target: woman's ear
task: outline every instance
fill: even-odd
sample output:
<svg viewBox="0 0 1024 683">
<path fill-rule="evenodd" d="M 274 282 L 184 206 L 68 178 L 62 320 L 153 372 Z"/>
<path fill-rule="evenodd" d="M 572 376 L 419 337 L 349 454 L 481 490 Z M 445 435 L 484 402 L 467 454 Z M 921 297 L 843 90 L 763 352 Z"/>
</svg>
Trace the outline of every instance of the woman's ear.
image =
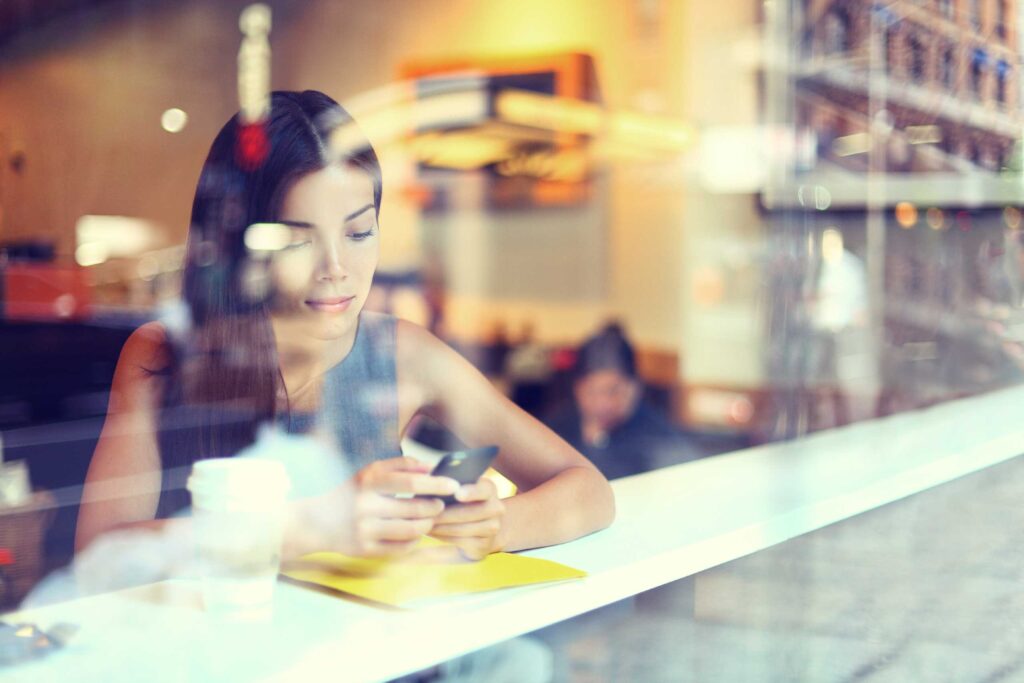
<svg viewBox="0 0 1024 683">
<path fill-rule="evenodd" d="M 578 406 L 581 402 L 582 398 L 582 378 L 578 378 L 573 381 L 571 391 L 572 389 L 572 395 L 575 402 Z"/>
<path fill-rule="evenodd" d="M 636 377 L 632 377 L 629 382 L 629 387 L 628 408 L 627 415 L 631 416 L 640 400 L 642 398 L 644 387 L 642 381 Z"/>
</svg>

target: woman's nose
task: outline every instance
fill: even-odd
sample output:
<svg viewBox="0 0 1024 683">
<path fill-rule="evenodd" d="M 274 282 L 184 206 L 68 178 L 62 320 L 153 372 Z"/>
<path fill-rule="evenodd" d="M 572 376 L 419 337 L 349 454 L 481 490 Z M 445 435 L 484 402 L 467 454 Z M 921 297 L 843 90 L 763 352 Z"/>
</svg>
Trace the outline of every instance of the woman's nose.
<svg viewBox="0 0 1024 683">
<path fill-rule="evenodd" d="M 322 280 L 344 280 L 347 276 L 347 269 L 344 263 L 344 254 L 341 245 L 335 244 L 328 244 L 323 247 L 319 265 L 318 278 Z"/>
</svg>

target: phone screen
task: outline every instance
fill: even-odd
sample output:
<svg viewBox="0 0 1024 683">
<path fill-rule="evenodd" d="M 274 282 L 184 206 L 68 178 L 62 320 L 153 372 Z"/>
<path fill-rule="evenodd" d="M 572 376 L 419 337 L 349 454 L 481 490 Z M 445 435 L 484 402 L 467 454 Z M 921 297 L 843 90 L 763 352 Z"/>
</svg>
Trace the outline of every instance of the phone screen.
<svg viewBox="0 0 1024 683">
<path fill-rule="evenodd" d="M 485 446 L 446 454 L 439 462 L 432 472 L 432 476 L 442 476 L 454 479 L 461 484 L 468 484 L 475 483 L 491 464 L 497 455 L 499 450 L 497 446 Z M 453 496 L 443 496 L 438 497 L 447 504 L 456 502 Z"/>
</svg>

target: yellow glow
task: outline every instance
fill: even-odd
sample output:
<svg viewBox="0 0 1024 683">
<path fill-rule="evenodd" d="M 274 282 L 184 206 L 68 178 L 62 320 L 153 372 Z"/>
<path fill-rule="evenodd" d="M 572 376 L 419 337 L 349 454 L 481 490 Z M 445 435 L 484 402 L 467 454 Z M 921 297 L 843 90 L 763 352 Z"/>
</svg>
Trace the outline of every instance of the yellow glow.
<svg viewBox="0 0 1024 683">
<path fill-rule="evenodd" d="M 86 242 L 81 244 L 76 248 L 75 255 L 75 260 L 80 266 L 87 267 L 101 264 L 107 261 L 109 257 L 109 253 L 106 245 L 101 242 Z"/>
<path fill-rule="evenodd" d="M 525 176 L 564 181 L 581 181 L 586 177 L 589 166 L 588 154 L 580 150 L 567 150 L 559 152 L 540 152 L 516 156 L 500 162 L 497 167 L 497 172 L 506 176 Z"/>
<path fill-rule="evenodd" d="M 387 110 L 378 113 L 361 121 L 360 127 L 350 123 L 339 126 L 331 133 L 330 142 L 331 148 L 337 157 L 347 157 L 364 150 L 366 146 L 366 140 L 370 139 L 377 144 L 384 144 L 388 141 L 405 136 L 411 129 L 411 121 L 407 111 Z"/>
<path fill-rule="evenodd" d="M 76 242 L 80 245 L 91 244 L 101 244 L 104 248 L 104 259 L 118 257 L 135 257 L 151 249 L 160 239 L 159 231 L 155 225 L 146 220 L 133 217 L 101 215 L 83 215 L 75 222 Z M 87 249 L 86 253 L 94 253 Z"/>
<path fill-rule="evenodd" d="M 591 142 L 588 150 L 592 163 L 621 161 L 626 162 L 656 162 L 663 159 L 663 155 L 654 150 L 638 147 L 619 140 L 604 139 L 598 138 Z"/>
<path fill-rule="evenodd" d="M 521 143 L 535 143 L 541 145 L 554 145 L 557 141 L 557 133 L 553 131 L 503 122 L 496 120 L 491 120 L 476 127 L 477 131 L 488 136 L 504 138 Z"/>
<path fill-rule="evenodd" d="M 684 151 L 694 141 L 694 132 L 692 127 L 685 123 L 671 118 L 624 112 L 610 115 L 609 133 L 612 138 L 621 138 L 625 141 L 636 145 L 675 152 Z"/>
<path fill-rule="evenodd" d="M 822 235 L 822 254 L 823 258 L 826 263 L 837 263 L 842 257 L 844 246 L 842 234 L 836 228 L 827 228 Z"/>
<path fill-rule="evenodd" d="M 272 25 L 272 16 L 270 7 L 262 3 L 254 3 L 244 8 L 239 17 L 239 28 L 242 33 L 248 35 L 269 33 Z"/>
<path fill-rule="evenodd" d="M 541 52 L 571 51 L 592 43 L 605 25 L 621 31 L 622 23 L 627 14 L 613 3 L 599 13 L 595 11 L 594 4 L 585 0 L 518 0 L 514 2 L 471 2 L 463 4 L 452 28 L 460 41 L 448 48 L 463 53 L 493 53 L 497 51 L 504 55 L 532 55 Z"/>
<path fill-rule="evenodd" d="M 416 94 L 415 81 L 397 81 L 363 92 L 342 102 L 346 109 L 352 114 L 354 118 L 362 123 L 365 119 L 377 112 L 385 109 L 406 104 L 414 99 Z"/>
<path fill-rule="evenodd" d="M 244 237 L 244 243 L 247 248 L 254 251 L 277 251 L 287 247 L 291 239 L 291 232 L 287 225 L 276 223 L 254 223 L 247 228 Z"/>
<path fill-rule="evenodd" d="M 417 100 L 414 104 L 413 122 L 417 130 L 448 127 L 456 124 L 463 125 L 479 123 L 487 118 L 488 97 L 485 90 L 476 89 L 467 91 L 444 93 Z"/>
<path fill-rule="evenodd" d="M 162 113 L 161 120 L 161 125 L 164 130 L 170 133 L 178 133 L 187 125 L 188 119 L 187 113 L 178 108 L 171 108 Z"/>
<path fill-rule="evenodd" d="M 381 96 L 364 102 L 362 110 L 358 113 L 359 125 L 351 123 L 337 127 L 331 135 L 331 146 L 337 156 L 347 156 L 360 151 L 368 138 L 377 146 L 387 145 L 397 140 L 402 140 L 415 131 L 426 131 L 483 124 L 487 117 L 487 93 L 478 89 L 441 93 L 417 100 L 410 95 L 404 98 L 402 89 L 391 89 L 385 91 Z M 394 97 L 391 101 L 384 100 L 385 96 Z"/>
<path fill-rule="evenodd" d="M 926 212 L 926 221 L 930 228 L 937 231 L 943 229 L 945 218 L 943 212 L 939 209 L 935 207 L 931 207 Z"/>
<path fill-rule="evenodd" d="M 498 117 L 508 122 L 562 132 L 596 136 L 606 130 L 610 142 L 674 152 L 685 150 L 694 142 L 694 129 L 689 124 L 673 118 L 628 112 L 621 112 L 608 114 L 597 104 L 576 99 L 555 97 L 521 91 L 509 90 L 498 94 L 495 109 Z"/>
<path fill-rule="evenodd" d="M 435 132 L 418 136 L 410 142 L 410 146 L 416 157 L 423 162 L 435 166 L 464 170 L 476 169 L 488 164 L 506 159 L 511 155 L 511 142 L 468 132 L 463 132 L 443 134 Z"/>
<path fill-rule="evenodd" d="M 834 140 L 832 145 L 834 153 L 838 156 L 843 157 L 865 153 L 869 150 L 870 139 L 868 133 L 856 133 L 847 136 L 839 137 Z"/>
<path fill-rule="evenodd" d="M 239 19 L 239 27 L 244 36 L 239 50 L 237 62 L 238 68 L 237 81 L 241 120 L 245 123 L 252 123 L 262 120 L 270 110 L 270 50 L 268 35 L 271 29 L 271 9 L 264 3 L 255 3 L 244 8 Z"/>
<path fill-rule="evenodd" d="M 916 206 L 909 202 L 903 202 L 896 203 L 895 210 L 895 217 L 900 226 L 905 229 L 912 229 L 917 222 L 919 215 Z"/>
<path fill-rule="evenodd" d="M 751 193 L 759 191 L 765 183 L 768 164 L 765 154 L 765 132 L 759 126 L 707 126 L 701 133 L 697 156 L 698 176 L 703 187 L 713 193 Z"/>
<path fill-rule="evenodd" d="M 936 125 L 920 125 L 916 126 L 907 126 L 905 130 L 908 140 L 910 144 L 935 144 L 941 142 L 943 138 L 941 128 Z"/>
<path fill-rule="evenodd" d="M 604 112 L 598 104 L 575 99 L 555 97 L 522 91 L 505 90 L 496 97 L 495 111 L 498 118 L 517 124 L 565 132 L 595 135 L 600 131 L 604 123 Z"/>
</svg>

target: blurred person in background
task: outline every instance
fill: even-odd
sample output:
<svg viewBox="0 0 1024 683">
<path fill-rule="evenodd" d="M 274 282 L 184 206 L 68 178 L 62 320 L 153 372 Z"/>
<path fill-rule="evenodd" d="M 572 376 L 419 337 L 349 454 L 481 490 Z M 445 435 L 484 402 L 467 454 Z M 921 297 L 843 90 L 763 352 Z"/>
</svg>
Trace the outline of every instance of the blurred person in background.
<svg viewBox="0 0 1024 683">
<path fill-rule="evenodd" d="M 373 148 L 359 132 L 348 113 L 322 92 L 273 92 L 267 119 L 258 132 L 234 117 L 217 134 L 200 175 L 193 206 L 183 284 L 188 324 L 177 327 L 157 322 L 142 326 L 126 343 L 117 366 L 107 418 L 86 478 L 75 543 L 79 552 L 106 532 L 126 528 L 163 530 L 167 518 L 189 506 L 185 480 L 196 459 L 233 456 L 252 445 L 262 425 L 272 424 L 292 434 L 326 430 L 354 477 L 297 507 L 285 537 L 285 556 L 328 549 L 354 556 L 393 556 L 410 552 L 426 534 L 451 542 L 467 558 L 567 541 L 609 525 L 614 515 L 614 501 L 606 479 L 573 448 L 505 398 L 463 358 L 423 328 L 395 317 L 363 310 L 379 260 L 381 169 Z M 402 456 L 400 438 L 415 415 L 428 414 L 473 447 L 496 443 L 501 451 L 493 466 L 515 484 L 520 494 L 500 501 L 490 480 L 460 487 L 451 479 L 430 476 L 430 466 Z M 446 506 L 434 498 L 396 498 L 396 494 L 455 495 L 458 504 Z M 331 146 L 340 130 L 350 145 L 340 151 Z"/>
<path fill-rule="evenodd" d="M 999 239 L 986 240 L 980 245 L 976 261 L 978 288 L 970 308 L 975 317 L 965 325 L 967 332 L 964 336 L 975 352 L 968 354 L 961 343 L 960 359 L 962 364 L 967 365 L 968 359 L 975 359 L 972 380 L 983 388 L 1009 385 L 1020 382 L 1024 371 L 1024 234 L 1018 229 L 1007 229 L 1002 232 Z"/>
<path fill-rule="evenodd" d="M 500 382 L 504 380 L 504 371 L 506 360 L 512 348 L 505 323 L 501 319 L 493 321 L 485 336 L 481 350 L 481 359 L 478 366 L 483 373 L 494 382 Z"/>
<path fill-rule="evenodd" d="M 876 356 L 873 352 L 869 324 L 867 274 L 863 261 L 845 248 L 842 234 L 837 228 L 827 228 L 821 235 L 821 254 L 814 290 L 809 303 L 810 343 L 807 355 L 810 389 L 823 395 L 830 395 L 832 400 L 832 416 L 827 419 L 816 418 L 813 424 L 816 428 L 836 426 L 873 416 L 879 381 Z M 815 410 L 819 410 L 823 401 L 817 395 L 808 397 Z"/>
<path fill-rule="evenodd" d="M 536 339 L 532 322 L 527 321 L 523 326 L 519 339 L 508 354 L 504 367 L 504 375 L 509 387 L 509 395 L 514 403 L 532 415 L 542 415 L 547 406 L 548 392 L 553 374 L 553 369 L 549 350 Z"/>
<path fill-rule="evenodd" d="M 609 480 L 693 459 L 696 453 L 681 431 L 652 405 L 643 399 L 644 389 L 637 372 L 634 350 L 620 324 L 610 323 L 583 343 L 578 350 L 573 373 L 573 405 L 559 413 L 549 423 L 552 429 L 593 462 Z"/>
</svg>

